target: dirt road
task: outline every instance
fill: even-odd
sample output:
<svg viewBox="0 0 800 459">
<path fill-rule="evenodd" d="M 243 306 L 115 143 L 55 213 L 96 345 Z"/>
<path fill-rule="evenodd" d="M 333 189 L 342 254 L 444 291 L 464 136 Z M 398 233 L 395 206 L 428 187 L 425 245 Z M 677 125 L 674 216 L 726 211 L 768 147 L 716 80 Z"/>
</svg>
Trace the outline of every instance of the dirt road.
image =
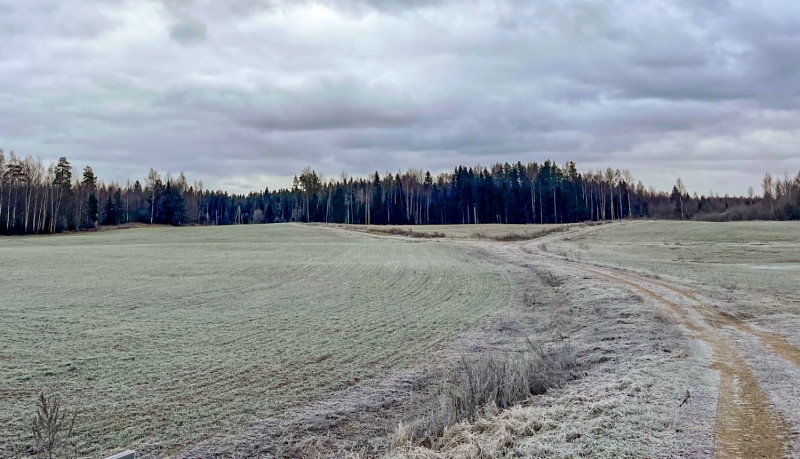
<svg viewBox="0 0 800 459">
<path fill-rule="evenodd" d="M 771 403 L 760 382 L 732 338 L 731 331 L 748 335 L 758 339 L 768 351 L 800 368 L 800 349 L 793 346 L 783 337 L 760 330 L 718 309 L 700 295 L 681 286 L 622 270 L 597 266 L 577 261 L 569 261 L 542 250 L 543 245 L 561 238 L 574 238 L 595 230 L 595 226 L 563 234 L 553 235 L 531 241 L 502 245 L 507 255 L 540 263 L 568 265 L 589 275 L 625 286 L 646 298 L 650 299 L 711 349 L 714 363 L 712 367 L 720 372 L 720 383 L 714 431 L 714 458 L 778 458 L 792 456 L 791 444 L 796 435 L 789 423 Z"/>
</svg>

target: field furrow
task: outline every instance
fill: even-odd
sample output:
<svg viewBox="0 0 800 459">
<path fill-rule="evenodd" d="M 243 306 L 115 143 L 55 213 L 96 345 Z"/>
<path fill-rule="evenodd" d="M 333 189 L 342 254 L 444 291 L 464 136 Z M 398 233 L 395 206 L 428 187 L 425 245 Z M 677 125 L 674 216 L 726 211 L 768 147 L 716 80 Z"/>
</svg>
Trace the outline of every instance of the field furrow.
<svg viewBox="0 0 800 459">
<path fill-rule="evenodd" d="M 37 393 L 42 389 L 60 394 L 68 407 L 80 407 L 76 429 L 80 454 L 100 454 L 119 447 L 143 447 L 164 454 L 240 432 L 257 420 L 322 399 L 353 384 L 419 363 L 430 351 L 468 329 L 504 305 L 509 295 L 510 284 L 503 273 L 445 244 L 384 238 L 299 225 L 253 225 L 249 226 L 142 229 L 58 237 L 9 238 L 0 240 L 0 291 L 2 295 L 0 331 L 0 454 L 30 444 L 29 426 Z"/>
</svg>

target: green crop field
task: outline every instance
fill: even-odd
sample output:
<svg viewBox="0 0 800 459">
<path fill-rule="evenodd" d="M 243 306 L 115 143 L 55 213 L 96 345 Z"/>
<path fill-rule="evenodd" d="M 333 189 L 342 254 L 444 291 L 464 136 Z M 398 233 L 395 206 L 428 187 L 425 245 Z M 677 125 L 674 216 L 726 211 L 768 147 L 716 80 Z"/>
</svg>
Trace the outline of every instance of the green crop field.
<svg viewBox="0 0 800 459">
<path fill-rule="evenodd" d="M 497 310 L 508 300 L 509 282 L 501 272 L 446 245 L 432 241 L 394 239 L 332 229 L 287 224 L 244 226 L 134 229 L 68 236 L 0 238 L 0 456 L 13 445 L 27 445 L 36 394 L 42 389 L 60 394 L 67 406 L 80 408 L 76 428 L 80 454 L 100 454 L 119 447 L 147 445 L 165 453 L 241 431 L 254 421 L 320 399 L 363 380 L 382 376 L 394 369 L 408 367 Z"/>
</svg>

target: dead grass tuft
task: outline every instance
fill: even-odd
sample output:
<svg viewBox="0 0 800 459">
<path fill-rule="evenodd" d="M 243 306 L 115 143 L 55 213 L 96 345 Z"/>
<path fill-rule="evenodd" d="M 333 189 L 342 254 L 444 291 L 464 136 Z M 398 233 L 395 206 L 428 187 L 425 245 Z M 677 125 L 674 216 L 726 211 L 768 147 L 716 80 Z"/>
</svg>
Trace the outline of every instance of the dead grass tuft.
<svg viewBox="0 0 800 459">
<path fill-rule="evenodd" d="M 449 381 L 441 386 L 438 404 L 411 422 L 400 424 L 394 433 L 393 446 L 397 448 L 412 446 L 434 447 L 446 441 L 455 440 L 446 438 L 447 429 L 463 421 L 475 421 L 490 412 L 494 413 L 509 408 L 531 396 L 545 394 L 549 389 L 559 387 L 576 377 L 573 372 L 578 366 L 575 352 L 568 344 L 550 349 L 543 349 L 528 340 L 527 349 L 522 352 L 507 354 L 486 354 L 471 360 L 464 356 Z"/>
<path fill-rule="evenodd" d="M 497 235 L 489 235 L 484 232 L 479 232 L 475 234 L 475 237 L 479 239 L 489 239 L 497 241 L 506 242 L 521 241 L 535 239 L 548 235 L 567 231 L 576 226 L 577 225 L 560 225 L 548 227 L 536 228 L 532 231 L 526 231 L 523 233 L 508 233 Z"/>
<path fill-rule="evenodd" d="M 392 227 L 387 228 L 369 228 L 368 231 L 374 233 L 378 233 L 405 236 L 415 238 L 445 238 L 447 234 L 437 231 L 430 232 L 420 231 L 415 231 L 411 228 L 407 229 Z"/>
<path fill-rule="evenodd" d="M 552 271 L 546 270 L 537 270 L 536 272 L 539 277 L 549 286 L 554 288 L 562 285 L 563 281 L 561 277 L 555 275 Z"/>
</svg>

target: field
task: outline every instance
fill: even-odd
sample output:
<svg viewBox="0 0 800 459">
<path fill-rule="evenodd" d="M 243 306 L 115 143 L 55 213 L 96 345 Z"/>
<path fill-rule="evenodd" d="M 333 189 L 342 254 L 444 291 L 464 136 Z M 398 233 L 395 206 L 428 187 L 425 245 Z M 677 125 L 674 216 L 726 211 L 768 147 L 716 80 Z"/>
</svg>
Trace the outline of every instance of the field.
<svg viewBox="0 0 800 459">
<path fill-rule="evenodd" d="M 80 235 L 0 239 L 0 295 L 0 456 L 13 445 L 27 445 L 35 398 L 41 388 L 61 394 L 69 407 L 78 407 L 77 436 L 80 453 L 98 455 L 122 447 L 143 446 L 162 455 L 239 432 L 256 420 L 316 401 L 358 382 L 415 364 L 504 305 L 511 290 L 505 274 L 451 246 L 433 242 L 375 237 L 362 233 L 289 224 L 247 226 L 132 229 Z"/>
<path fill-rule="evenodd" d="M 800 377 L 800 224 L 772 222 L 722 223 L 636 221 L 599 226 L 586 226 L 515 242 L 459 240 L 454 243 L 478 249 L 501 265 L 530 267 L 554 292 L 557 302 L 549 304 L 534 296 L 535 318 L 551 324 L 537 330 L 537 339 L 555 335 L 575 347 L 584 366 L 584 377 L 562 389 L 554 390 L 503 411 L 489 410 L 476 420 L 459 422 L 439 440 L 423 444 L 407 440 L 391 454 L 395 458 L 534 457 L 800 457 L 800 396 L 796 390 Z"/>
<path fill-rule="evenodd" d="M 800 292 L 800 224 L 793 222 L 746 222 L 724 223 L 647 221 L 599 227 L 574 238 L 566 238 L 546 245 L 549 250 L 582 260 L 634 269 L 691 283 L 701 287 L 728 291 L 744 288 L 762 293 L 796 295 Z"/>
<path fill-rule="evenodd" d="M 720 223 L 647 221 L 622 223 L 603 227 L 585 228 L 570 234 L 531 242 L 522 248 L 523 253 L 542 254 L 552 261 L 561 260 L 591 276 L 630 289 L 661 310 L 700 343 L 710 349 L 711 369 L 718 371 L 719 378 L 714 425 L 715 456 L 755 457 L 799 457 L 800 439 L 796 434 L 800 421 L 800 397 L 795 389 L 800 381 L 800 225 L 796 222 L 748 222 Z"/>
<path fill-rule="evenodd" d="M 78 437 L 81 452 L 97 456 L 120 447 L 135 447 L 146 457 L 176 456 L 202 459 L 222 457 L 483 458 L 506 457 L 800 457 L 800 396 L 800 228 L 797 223 L 772 222 L 722 223 L 632 221 L 601 225 L 490 225 L 399 227 L 283 224 L 224 227 L 144 228 L 57 237 L 0 238 L 0 258 L 12 268 L 1 271 L 0 344 L 0 458 L 11 444 L 26 444 L 35 395 L 41 388 L 60 393 L 70 406 L 80 406 Z M 505 410 L 484 400 L 470 414 L 455 416 L 453 409 L 479 385 L 485 393 L 513 393 L 501 377 L 497 387 L 483 386 L 498 371 L 527 378 L 547 373 L 560 381 L 536 393 L 503 400 Z M 541 366 L 547 356 L 552 361 L 570 365 Z"/>
</svg>

